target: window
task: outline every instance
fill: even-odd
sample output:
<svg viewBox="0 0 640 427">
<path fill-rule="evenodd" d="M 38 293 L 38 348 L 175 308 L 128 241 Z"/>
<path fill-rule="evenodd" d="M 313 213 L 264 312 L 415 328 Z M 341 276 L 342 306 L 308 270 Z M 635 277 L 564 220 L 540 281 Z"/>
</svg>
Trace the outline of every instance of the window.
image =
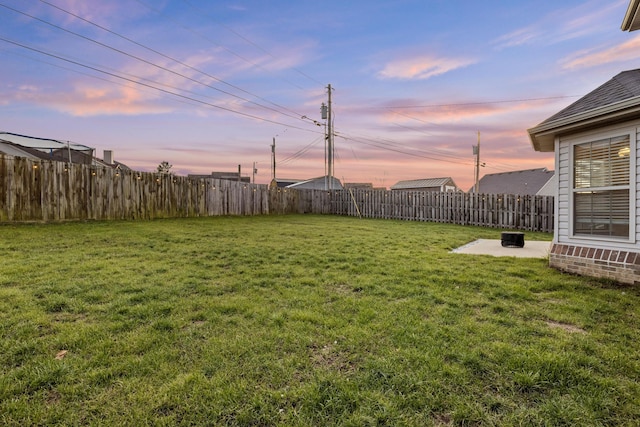
<svg viewBox="0 0 640 427">
<path fill-rule="evenodd" d="M 573 226 L 574 235 L 629 238 L 630 200 L 630 135 L 622 136 L 574 145 L 573 160 L 574 173 L 573 178 L 574 217 Z"/>
</svg>

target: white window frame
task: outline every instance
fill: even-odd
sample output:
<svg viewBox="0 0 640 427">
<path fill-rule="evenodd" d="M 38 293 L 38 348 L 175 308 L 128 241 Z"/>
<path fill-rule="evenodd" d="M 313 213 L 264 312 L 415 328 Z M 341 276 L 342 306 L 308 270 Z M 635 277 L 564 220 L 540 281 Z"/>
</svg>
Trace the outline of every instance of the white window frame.
<svg viewBox="0 0 640 427">
<path fill-rule="evenodd" d="M 573 240 L 600 241 L 623 243 L 635 243 L 636 229 L 636 183 L 637 179 L 636 174 L 636 139 L 637 131 L 636 127 L 625 127 L 606 131 L 594 132 L 580 136 L 571 139 L 569 146 L 569 183 L 568 187 L 569 205 L 569 238 Z M 628 136 L 630 148 L 629 171 L 629 183 L 628 187 L 629 195 L 629 225 L 628 236 L 624 237 L 620 236 L 605 236 L 582 234 L 575 234 L 575 193 L 581 190 L 574 187 L 575 183 L 575 146 L 578 145 L 591 142 L 596 142 L 600 140 Z M 600 187 L 599 189 L 607 191 L 608 190 L 622 189 L 621 185 L 613 187 Z"/>
</svg>

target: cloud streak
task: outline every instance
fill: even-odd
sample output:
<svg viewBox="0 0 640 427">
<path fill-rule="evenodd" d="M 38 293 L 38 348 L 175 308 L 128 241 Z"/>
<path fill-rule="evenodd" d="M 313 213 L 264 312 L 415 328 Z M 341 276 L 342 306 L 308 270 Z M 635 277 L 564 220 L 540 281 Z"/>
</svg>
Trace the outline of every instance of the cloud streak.
<svg viewBox="0 0 640 427">
<path fill-rule="evenodd" d="M 168 107 L 157 102 L 155 98 L 135 88 L 123 85 L 116 87 L 112 85 L 99 85 L 76 82 L 70 86 L 58 87 L 53 91 L 47 91 L 45 88 L 33 85 L 19 87 L 16 91 L 10 94 L 10 100 L 28 105 L 36 105 L 40 108 L 45 108 L 65 113 L 72 116 L 81 117 L 107 115 L 130 115 L 166 113 L 172 111 Z"/>
<path fill-rule="evenodd" d="M 492 42 L 498 49 L 502 49 L 534 44 L 550 45 L 610 30 L 609 18 L 615 16 L 617 20 L 623 1 L 607 5 L 603 7 L 599 4 L 592 1 L 576 7 L 555 11 L 542 19 L 528 26 L 516 30 L 499 37 Z"/>
<path fill-rule="evenodd" d="M 561 62 L 562 69 L 568 70 L 572 70 L 597 66 L 608 63 L 616 62 L 620 62 L 637 59 L 640 48 L 640 34 L 630 40 L 624 42 L 618 45 L 598 50 L 588 50 L 582 51 L 570 56 Z"/>
<path fill-rule="evenodd" d="M 394 79 L 417 80 L 422 80 L 450 72 L 454 70 L 468 66 L 478 61 L 467 58 L 439 57 L 427 55 L 423 56 L 394 60 L 387 63 L 376 75 L 381 79 Z"/>
<path fill-rule="evenodd" d="M 143 9 L 140 5 L 124 4 L 114 1 L 88 2 L 84 0 L 58 0 L 60 1 L 51 2 L 54 6 L 47 5 L 47 7 L 42 9 L 50 13 L 62 17 L 67 24 L 72 23 L 78 23 L 77 19 L 69 15 L 60 12 L 58 9 L 66 10 L 72 14 L 80 16 L 91 21 L 118 22 L 125 22 L 143 14 Z"/>
<path fill-rule="evenodd" d="M 512 102 L 470 102 L 457 104 L 453 103 L 448 105 L 419 106 L 419 103 L 404 100 L 402 101 L 385 103 L 385 106 L 375 110 L 379 120 L 386 123 L 412 123 L 421 122 L 425 124 L 436 124 L 440 125 L 449 124 L 458 126 L 460 122 L 467 122 L 472 119 L 483 119 L 504 120 L 504 116 L 511 117 L 522 112 L 529 113 L 540 108 L 547 108 L 558 104 L 558 99 L 553 98 L 547 99 L 535 99 Z M 402 106 L 414 104 L 416 108 L 394 107 L 394 104 Z M 360 114 L 367 113 L 361 109 Z"/>
</svg>

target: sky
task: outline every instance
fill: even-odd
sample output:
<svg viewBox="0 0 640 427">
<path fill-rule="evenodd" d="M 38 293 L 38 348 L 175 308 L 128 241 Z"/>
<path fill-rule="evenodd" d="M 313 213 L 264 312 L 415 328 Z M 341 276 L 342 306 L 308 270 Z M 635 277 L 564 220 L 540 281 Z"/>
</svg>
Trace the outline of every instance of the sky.
<svg viewBox="0 0 640 427">
<path fill-rule="evenodd" d="M 554 154 L 534 152 L 526 131 L 625 70 L 640 68 L 640 34 L 623 32 L 620 28 L 629 0 L 484 0 L 351 0 L 314 2 L 301 0 L 0 0 L 0 131 L 83 144 L 95 148 L 97 157 L 112 149 L 115 159 L 138 171 L 155 171 L 160 162 L 169 161 L 175 174 L 184 175 L 239 170 L 262 185 L 272 180 L 272 144 L 275 139 L 276 177 L 282 179 L 308 179 L 326 174 L 325 120 L 321 118 L 321 104 L 327 104 L 330 84 L 334 139 L 334 176 L 344 182 L 364 182 L 387 188 L 401 180 L 449 177 L 465 191 L 474 185 L 476 159 L 472 147 L 480 141 L 480 175 L 544 167 L 554 169 Z"/>
</svg>

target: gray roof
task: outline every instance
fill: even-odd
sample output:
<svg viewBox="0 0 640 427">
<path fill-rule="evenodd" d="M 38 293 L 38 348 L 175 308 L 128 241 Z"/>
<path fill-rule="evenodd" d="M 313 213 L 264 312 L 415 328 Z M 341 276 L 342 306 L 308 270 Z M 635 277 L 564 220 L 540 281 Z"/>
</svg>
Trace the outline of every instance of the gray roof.
<svg viewBox="0 0 640 427">
<path fill-rule="evenodd" d="M 111 165 L 93 156 L 94 149 L 85 145 L 45 138 L 35 137 L 6 132 L 0 132 L 0 153 L 2 153 L 16 157 L 24 157 L 33 160 L 40 160 L 70 162 L 80 164 L 90 164 L 116 168 L 124 170 L 130 170 L 130 168 L 122 163 L 114 161 Z"/>
<path fill-rule="evenodd" d="M 489 174 L 483 176 L 479 182 L 479 189 L 478 193 L 487 194 L 506 194 L 529 195 L 536 195 L 554 175 L 554 171 L 549 171 L 544 167 L 535 169 Z M 474 191 L 473 187 L 470 191 Z"/>
<path fill-rule="evenodd" d="M 440 188 L 445 185 L 449 185 L 457 187 L 454 181 L 449 177 L 445 177 L 443 178 L 431 178 L 399 181 L 399 182 L 391 186 L 391 190 L 411 189 L 432 188 Z"/>
<path fill-rule="evenodd" d="M 87 152 L 92 152 L 93 148 L 80 144 L 46 138 L 35 137 L 5 132 L 0 132 L 0 139 L 17 145 L 46 151 L 58 149 L 68 149 Z"/>
<path fill-rule="evenodd" d="M 272 184 L 275 183 L 276 187 L 281 188 L 283 188 L 296 183 L 304 181 L 306 180 L 301 179 L 292 179 L 280 178 L 276 178 L 272 180 Z"/>
<path fill-rule="evenodd" d="M 23 146 L 0 138 L 0 152 L 16 157 L 24 157 L 33 160 L 59 161 L 64 162 L 70 162 L 80 164 L 90 164 L 95 163 L 92 152 L 80 151 L 74 149 L 62 148 L 50 148 Z"/>
<path fill-rule="evenodd" d="M 27 158 L 33 160 L 38 160 L 42 158 L 42 155 L 39 155 L 29 151 L 9 142 L 0 139 L 0 153 L 6 154 L 15 157 L 22 157 Z"/>
<path fill-rule="evenodd" d="M 640 96 L 640 69 L 621 72 L 610 80 L 554 115 L 545 120 L 541 124 L 555 121 L 559 119 L 571 116 L 605 106 L 631 98 Z"/>
<path fill-rule="evenodd" d="M 323 176 L 295 183 L 294 183 L 285 187 L 285 188 L 306 189 L 312 189 L 325 190 L 328 184 L 327 177 Z M 336 178 L 332 176 L 331 181 L 331 188 L 335 190 L 342 190 L 343 187 L 340 181 Z"/>
<path fill-rule="evenodd" d="M 528 131 L 533 147 L 538 151 L 553 151 L 555 136 L 591 129 L 620 121 L 634 119 L 640 116 L 640 69 L 636 69 L 622 72 L 583 97 L 542 122 Z"/>
</svg>

